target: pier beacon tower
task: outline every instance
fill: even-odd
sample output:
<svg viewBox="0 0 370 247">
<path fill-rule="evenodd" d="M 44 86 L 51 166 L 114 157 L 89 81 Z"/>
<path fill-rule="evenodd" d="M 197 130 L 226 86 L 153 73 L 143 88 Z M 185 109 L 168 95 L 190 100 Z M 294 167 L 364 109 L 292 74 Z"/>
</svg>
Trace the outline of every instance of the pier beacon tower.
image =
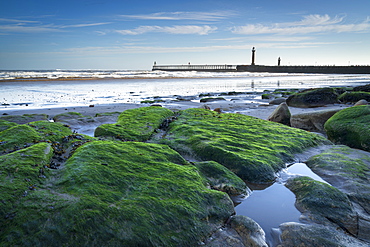
<svg viewBox="0 0 370 247">
<path fill-rule="evenodd" d="M 255 50 L 256 52 L 255 47 L 253 47 L 252 50 L 252 60 L 251 65 L 255 65 Z"/>
</svg>

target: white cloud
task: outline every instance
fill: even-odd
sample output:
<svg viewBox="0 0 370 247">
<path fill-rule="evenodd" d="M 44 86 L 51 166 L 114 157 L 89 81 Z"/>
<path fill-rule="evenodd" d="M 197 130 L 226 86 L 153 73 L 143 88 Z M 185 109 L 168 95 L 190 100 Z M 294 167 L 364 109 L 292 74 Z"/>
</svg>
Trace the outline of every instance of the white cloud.
<svg viewBox="0 0 370 247">
<path fill-rule="evenodd" d="M 310 15 L 305 17 L 300 21 L 296 22 L 284 23 L 277 23 L 270 25 L 255 24 L 251 24 L 243 26 L 237 26 L 232 28 L 231 31 L 236 34 L 245 34 L 249 35 L 256 34 L 276 34 L 285 35 L 298 34 L 321 33 L 327 33 L 356 32 L 365 32 L 370 31 L 370 19 L 368 18 L 364 21 L 362 23 L 346 24 L 343 23 L 344 17 L 339 17 L 337 16 L 333 18 L 327 15 Z"/>
<path fill-rule="evenodd" d="M 93 23 L 83 24 L 79 24 L 69 25 L 61 26 L 61 28 L 76 28 L 83 27 L 98 26 L 103 25 L 110 24 L 110 22 L 104 22 L 102 23 Z"/>
<path fill-rule="evenodd" d="M 120 15 L 121 17 L 133 19 L 154 20 L 189 20 L 210 21 L 219 21 L 217 20 L 227 19 L 228 17 L 236 15 L 235 12 L 229 11 L 220 11 L 216 12 L 161 12 L 144 15 Z"/>
<path fill-rule="evenodd" d="M 141 26 L 137 28 L 130 30 L 116 30 L 116 33 L 117 32 L 124 35 L 137 35 L 146 33 L 151 32 L 157 32 L 175 34 L 191 34 L 206 35 L 213 32 L 218 29 L 216 28 L 218 27 L 213 27 L 206 25 L 202 26 L 190 25 L 177 25 L 173 26 Z"/>
<path fill-rule="evenodd" d="M 28 26 L 21 24 L 16 24 L 14 25 L 0 25 L 0 32 L 11 33 L 32 33 L 51 32 L 64 32 L 54 26 L 50 25 L 42 25 L 32 26 Z"/>
</svg>

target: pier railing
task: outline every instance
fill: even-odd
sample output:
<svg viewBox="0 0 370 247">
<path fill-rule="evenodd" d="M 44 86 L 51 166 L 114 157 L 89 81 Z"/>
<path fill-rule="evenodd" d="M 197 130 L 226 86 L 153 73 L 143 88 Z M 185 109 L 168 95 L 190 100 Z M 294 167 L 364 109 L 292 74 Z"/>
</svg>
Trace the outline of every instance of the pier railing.
<svg viewBox="0 0 370 247">
<path fill-rule="evenodd" d="M 237 69 L 237 65 L 228 65 L 224 64 L 226 65 L 154 65 L 152 69 L 154 72 L 154 70 L 173 71 L 211 71 L 215 72 L 232 71 L 236 71 Z"/>
</svg>

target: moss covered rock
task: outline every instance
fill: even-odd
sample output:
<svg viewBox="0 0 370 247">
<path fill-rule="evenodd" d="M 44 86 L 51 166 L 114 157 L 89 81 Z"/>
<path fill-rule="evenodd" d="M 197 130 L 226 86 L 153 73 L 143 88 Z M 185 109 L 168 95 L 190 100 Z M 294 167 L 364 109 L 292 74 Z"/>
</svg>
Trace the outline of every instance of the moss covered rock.
<svg viewBox="0 0 370 247">
<path fill-rule="evenodd" d="M 304 108 L 326 106 L 324 105 L 336 103 L 339 101 L 337 100 L 338 96 L 337 91 L 333 88 L 317 88 L 315 89 L 308 89 L 290 96 L 288 98 L 285 102 L 289 105 L 288 106 Z"/>
<path fill-rule="evenodd" d="M 33 128 L 27 125 L 19 125 L 12 127 L 0 132 L 0 154 L 15 151 L 29 146 L 42 139 L 41 135 Z"/>
<path fill-rule="evenodd" d="M 19 124 L 23 124 L 36 121 L 48 120 L 48 115 L 44 114 L 24 114 L 22 115 L 15 115 L 1 116 L 0 119 L 12 122 Z"/>
<path fill-rule="evenodd" d="M 275 172 L 281 169 L 287 161 L 291 160 L 294 154 L 303 151 L 305 148 L 328 142 L 326 139 L 317 135 L 283 125 L 239 114 L 220 114 L 216 112 L 203 109 L 188 109 L 181 112 L 176 121 L 172 122 L 165 138 L 163 141 L 182 154 L 194 156 L 199 160 L 213 160 L 225 166 L 240 177 L 251 182 L 271 182 L 275 177 Z"/>
<path fill-rule="evenodd" d="M 342 110 L 335 114 L 325 123 L 324 127 L 329 139 L 333 142 L 337 144 L 343 144 L 353 148 L 361 149 L 366 151 L 370 151 L 370 106 L 363 105 L 361 106 L 356 106 L 352 107 Z"/>
<path fill-rule="evenodd" d="M 19 124 L 13 123 L 15 122 L 10 122 L 5 120 L 1 120 L 0 118 L 0 132 L 4 131 L 5 130 L 18 125 Z"/>
<path fill-rule="evenodd" d="M 356 236 L 358 232 L 358 217 L 347 195 L 336 188 L 325 183 L 314 180 L 308 177 L 296 177 L 288 180 L 286 185 L 296 196 L 296 207 L 302 212 L 306 214 L 310 214 L 312 219 L 317 222 L 327 224 L 332 222 L 336 224 L 347 231 Z"/>
<path fill-rule="evenodd" d="M 25 221 L 40 209 L 42 208 L 42 205 L 33 204 L 34 210 L 32 211 L 26 211 L 24 207 L 28 207 L 29 199 L 40 186 L 45 183 L 46 179 L 49 175 L 47 169 L 43 167 L 49 163 L 53 154 L 53 151 L 49 143 L 39 143 L 30 147 L 8 154 L 0 156 L 0 201 L 1 205 L 0 210 L 0 223 L 1 227 L 0 236 L 0 245 L 2 246 L 11 245 L 5 237 L 8 233 L 13 232 L 14 236 L 9 239 L 16 238 L 23 238 L 26 233 L 21 229 L 17 225 L 15 218 L 20 218 Z"/>
<path fill-rule="evenodd" d="M 346 92 L 342 94 L 337 98 L 343 103 L 349 103 L 347 102 L 354 103 L 360 101 L 358 100 L 363 100 L 370 101 L 370 92 Z"/>
<path fill-rule="evenodd" d="M 226 193 L 207 189 L 196 167 L 188 163 L 176 152 L 164 145 L 133 142 L 94 141 L 81 146 L 60 170 L 53 170 L 54 176 L 27 197 L 19 202 L 15 214 L 11 209 L 8 219 L 0 218 L 8 226 L 0 232 L 1 244 L 29 246 L 41 245 L 46 246 L 62 245 L 67 246 L 194 246 L 218 227 L 234 212 L 233 205 Z"/>
<path fill-rule="evenodd" d="M 94 135 L 97 137 L 109 137 L 123 140 L 138 141 L 145 141 L 149 139 L 153 134 L 155 130 L 159 128 L 162 122 L 167 118 L 173 115 L 172 111 L 168 109 L 160 107 L 150 106 L 152 107 L 143 107 L 134 109 L 130 109 L 122 112 L 118 119 L 116 124 L 104 124 L 96 128 Z"/>
<path fill-rule="evenodd" d="M 65 126 L 61 123 L 50 122 L 46 121 L 37 121 L 35 122 L 30 122 L 28 125 L 35 129 L 40 135 L 43 139 L 48 140 L 52 142 L 61 142 L 65 136 L 71 135 L 72 133 L 71 129 Z"/>
<path fill-rule="evenodd" d="M 207 161 L 203 162 L 192 162 L 199 170 L 200 174 L 204 177 L 211 188 L 217 190 L 225 192 L 230 195 L 235 195 L 248 194 L 249 190 L 246 185 L 245 182 L 232 172 L 222 165 L 216 162 L 212 161 Z"/>
</svg>

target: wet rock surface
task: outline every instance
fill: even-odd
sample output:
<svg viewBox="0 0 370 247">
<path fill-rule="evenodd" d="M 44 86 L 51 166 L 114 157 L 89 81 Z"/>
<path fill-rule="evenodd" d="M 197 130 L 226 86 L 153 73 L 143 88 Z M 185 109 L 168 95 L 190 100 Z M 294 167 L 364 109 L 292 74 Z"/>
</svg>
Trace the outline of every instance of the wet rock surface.
<svg viewBox="0 0 370 247">
<path fill-rule="evenodd" d="M 324 110 L 320 111 L 317 111 L 309 113 L 298 114 L 292 115 L 290 120 L 291 126 L 297 128 L 313 132 L 325 133 L 324 125 L 329 118 L 339 111 L 340 110 Z"/>
<path fill-rule="evenodd" d="M 338 103 L 338 94 L 336 90 L 332 88 L 318 88 L 316 89 L 308 89 L 295 94 L 288 97 L 286 101 L 286 102 L 288 106 L 299 107 L 307 108 L 312 107 L 316 107 L 323 106 L 329 104 Z"/>
<path fill-rule="evenodd" d="M 234 216 L 234 207 L 229 195 L 248 194 L 249 190 L 241 178 L 260 183 L 274 180 L 276 172 L 293 160 L 295 155 L 309 147 L 331 143 L 323 137 L 283 125 L 238 114 L 229 114 L 201 109 L 191 109 L 175 113 L 162 107 L 143 107 L 143 109 L 118 113 L 92 117 L 72 113 L 59 115 L 54 118 L 55 123 L 32 118 L 22 124 L 0 119 L 0 184 L 2 191 L 0 201 L 0 225 L 5 226 L 0 232 L 1 245 L 8 246 L 20 245 L 26 246 L 63 244 L 67 245 L 118 246 L 267 246 L 264 232 L 255 220 L 239 215 Z M 335 146 L 331 148 L 319 149 L 321 153 L 308 159 L 307 165 L 330 184 L 326 184 L 302 177 L 294 177 L 286 184 L 297 196 L 297 207 L 302 211 L 302 223 L 285 223 L 281 225 L 281 246 L 368 246 L 370 229 L 369 202 L 369 153 L 344 146 Z M 77 133 L 86 124 L 90 129 L 100 123 L 99 128 L 110 130 L 111 126 L 133 138 L 140 137 L 142 142 L 128 142 L 128 138 L 117 138 L 116 133 L 111 132 L 98 138 L 89 137 Z M 109 121 L 114 121 L 107 127 L 103 125 Z M 183 157 L 191 158 L 192 162 L 186 161 Z"/>
<path fill-rule="evenodd" d="M 353 148 L 361 149 L 366 151 L 370 151 L 370 131 L 369 127 L 370 117 L 370 106 L 366 105 L 361 105 L 359 106 L 349 107 L 349 108 L 342 110 L 335 114 L 325 123 L 324 127 L 326 131 L 328 138 L 333 142 L 337 144 L 343 144 Z"/>
</svg>

